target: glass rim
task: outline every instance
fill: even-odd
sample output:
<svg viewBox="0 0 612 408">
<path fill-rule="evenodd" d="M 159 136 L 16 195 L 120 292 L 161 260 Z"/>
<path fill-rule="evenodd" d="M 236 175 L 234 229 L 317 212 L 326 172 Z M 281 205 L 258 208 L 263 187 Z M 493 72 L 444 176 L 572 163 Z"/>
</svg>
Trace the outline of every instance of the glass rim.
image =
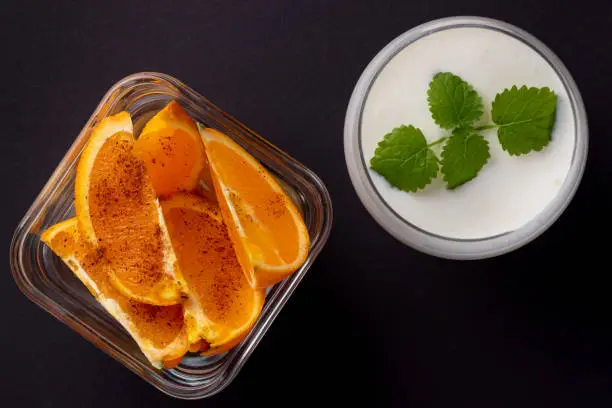
<svg viewBox="0 0 612 408">
<path fill-rule="evenodd" d="M 552 225 L 567 207 L 574 196 L 584 172 L 588 148 L 588 128 L 586 112 L 579 90 L 570 73 L 558 57 L 542 42 L 524 30 L 505 22 L 485 17 L 471 16 L 455 16 L 430 21 L 417 26 L 398 36 L 385 46 L 370 62 L 361 75 L 352 93 L 346 113 L 344 131 L 344 147 L 346 164 L 353 185 L 360 199 L 372 217 L 389 233 L 403 243 L 422 252 L 442 258 L 462 260 L 489 258 L 515 250 L 536 238 Z M 429 232 L 411 223 L 395 211 L 382 196 L 371 179 L 362 149 L 361 140 L 361 128 L 363 111 L 370 89 L 380 73 L 395 56 L 409 45 L 426 36 L 439 31 L 463 27 L 470 27 L 494 30 L 510 36 L 522 42 L 538 53 L 553 69 L 565 87 L 575 122 L 574 133 L 575 141 L 570 168 L 562 185 L 554 198 L 535 217 L 519 228 L 496 235 L 473 239 L 466 239 L 447 237 Z"/>
</svg>

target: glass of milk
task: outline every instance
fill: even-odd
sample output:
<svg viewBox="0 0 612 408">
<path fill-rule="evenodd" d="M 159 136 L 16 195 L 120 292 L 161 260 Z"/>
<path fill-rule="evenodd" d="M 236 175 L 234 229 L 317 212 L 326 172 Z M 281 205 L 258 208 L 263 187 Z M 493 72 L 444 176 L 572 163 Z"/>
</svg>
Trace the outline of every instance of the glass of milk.
<svg viewBox="0 0 612 408">
<path fill-rule="evenodd" d="M 452 17 L 429 22 L 414 28 L 396 38 L 374 57 L 361 76 L 353 92 L 346 115 L 344 141 L 346 162 L 352 182 L 363 204 L 380 225 L 400 241 L 420 251 L 441 257 L 455 259 L 476 259 L 496 256 L 518 248 L 540 235 L 559 217 L 574 195 L 585 167 L 588 142 L 587 118 L 581 96 L 569 72 L 555 54 L 536 38 L 521 29 L 500 21 L 478 17 Z M 418 193 L 408 193 L 393 187 L 381 176 L 369 168 L 369 163 L 380 140 L 395 127 L 411 124 L 421 129 L 430 143 L 447 134 L 433 122 L 427 102 L 427 87 L 437 72 L 452 72 L 472 85 L 484 101 L 483 123 L 490 122 L 491 103 L 497 93 L 514 86 L 548 87 L 557 94 L 557 113 L 551 141 L 542 151 L 520 156 L 510 156 L 499 146 L 495 129 L 480 132 L 489 142 L 491 158 L 476 178 L 454 190 L 447 190 L 439 178 Z"/>
</svg>

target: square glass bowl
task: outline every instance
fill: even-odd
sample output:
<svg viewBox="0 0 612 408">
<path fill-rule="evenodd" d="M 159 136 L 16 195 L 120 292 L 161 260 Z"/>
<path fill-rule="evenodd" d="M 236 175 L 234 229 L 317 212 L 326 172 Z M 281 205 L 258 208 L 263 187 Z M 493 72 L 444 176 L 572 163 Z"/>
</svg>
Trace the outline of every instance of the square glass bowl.
<svg viewBox="0 0 612 408">
<path fill-rule="evenodd" d="M 125 78 L 113 86 L 104 97 L 17 227 L 11 243 L 10 258 L 13 276 L 19 288 L 27 297 L 154 386 L 169 395 L 184 399 L 200 399 L 214 394 L 225 388 L 235 377 L 306 273 L 328 238 L 332 221 L 332 208 L 330 196 L 323 183 L 313 172 L 224 112 L 175 78 L 160 73 L 138 73 Z M 211 357 L 202 357 L 196 354 L 188 354 L 177 368 L 169 370 L 159 370 L 151 366 L 129 335 L 96 301 L 82 284 L 63 263 L 40 239 L 40 234 L 51 225 L 74 215 L 74 184 L 77 162 L 92 128 L 104 118 L 125 110 L 132 115 L 136 136 L 148 119 L 174 98 L 193 119 L 209 127 L 216 128 L 231 137 L 264 165 L 277 178 L 301 211 L 311 239 L 310 253 L 302 267 L 287 279 L 269 288 L 264 307 L 258 320 L 242 343 L 227 353 Z"/>
</svg>

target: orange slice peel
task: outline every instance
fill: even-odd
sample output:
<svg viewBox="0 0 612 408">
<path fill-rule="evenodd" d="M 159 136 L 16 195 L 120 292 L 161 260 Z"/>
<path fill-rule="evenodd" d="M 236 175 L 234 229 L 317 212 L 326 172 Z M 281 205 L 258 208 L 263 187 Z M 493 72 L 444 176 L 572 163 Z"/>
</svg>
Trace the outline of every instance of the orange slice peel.
<svg viewBox="0 0 612 408">
<path fill-rule="evenodd" d="M 134 149 L 135 154 L 143 160 L 158 196 L 167 196 L 180 191 L 192 191 L 197 188 L 200 175 L 205 166 L 204 149 L 195 123 L 176 101 L 171 101 L 169 104 L 148 121 L 137 140 Z"/>
<path fill-rule="evenodd" d="M 80 194 L 75 194 L 75 204 L 76 212 L 82 215 L 79 219 L 79 227 L 82 238 L 92 244 L 96 244 L 97 240 L 89 213 L 88 196 L 90 180 L 89 174 L 91 174 L 97 155 L 91 153 L 99 151 L 108 138 L 119 132 L 124 132 L 129 134 L 133 134 L 133 126 L 131 118 L 128 112 L 121 112 L 113 116 L 110 116 L 104 119 L 92 129 L 92 131 L 83 153 L 80 157 L 77 169 L 77 176 L 75 182 L 75 190 L 83 192 Z"/>
<path fill-rule="evenodd" d="M 109 277 L 117 289 L 126 296 L 143 303 L 164 306 L 180 303 L 185 289 L 156 195 L 143 162 L 133 151 L 134 143 L 133 135 L 127 131 L 132 126 L 128 112 L 121 112 L 102 121 L 94 130 L 81 155 L 75 181 L 75 204 L 80 234 L 83 240 L 99 250 L 110 263 Z"/>
<path fill-rule="evenodd" d="M 307 257 L 310 244 L 308 231 L 296 206 L 272 175 L 253 157 L 234 141 L 219 131 L 198 125 L 204 145 L 217 200 L 244 273 L 251 286 L 257 288 L 264 288 L 285 279 L 302 265 Z"/>
<path fill-rule="evenodd" d="M 203 339 L 210 348 L 217 348 L 244 337 L 258 318 L 265 300 L 265 292 L 251 287 L 243 274 L 218 206 L 194 194 L 178 193 L 161 203 L 173 246 L 186 283 L 189 288 L 190 296 L 185 302 L 185 318 L 190 344 Z"/>
<path fill-rule="evenodd" d="M 72 218 L 52 226 L 43 233 L 41 238 L 66 264 L 97 300 L 130 334 L 134 339 L 147 359 L 156 367 L 160 368 L 168 361 L 179 361 L 189 348 L 186 329 L 183 320 L 183 310 L 181 305 L 167 306 L 154 306 L 140 303 L 126 297 L 115 288 L 108 278 L 108 265 L 100 255 L 99 250 L 89 244 L 80 237 L 76 218 Z"/>
</svg>

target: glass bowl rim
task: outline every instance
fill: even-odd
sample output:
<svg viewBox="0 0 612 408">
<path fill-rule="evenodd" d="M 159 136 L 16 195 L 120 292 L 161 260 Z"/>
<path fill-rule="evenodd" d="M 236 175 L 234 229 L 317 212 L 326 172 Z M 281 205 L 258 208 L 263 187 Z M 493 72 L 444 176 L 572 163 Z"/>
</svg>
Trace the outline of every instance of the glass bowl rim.
<svg viewBox="0 0 612 408">
<path fill-rule="evenodd" d="M 330 195 L 324 183 L 314 172 L 222 110 L 188 86 L 170 75 L 154 72 L 139 72 L 124 77 L 111 86 L 104 95 L 80 132 L 66 152 L 16 227 L 10 244 L 10 255 L 11 273 L 16 284 L 22 293 L 34 303 L 62 322 L 153 386 L 168 395 L 182 399 L 198 399 L 211 396 L 221 391 L 230 384 L 263 337 L 284 305 L 295 290 L 328 240 L 333 220 L 333 209 Z M 245 341 L 231 351 L 234 354 L 223 363 L 224 367 L 218 376 L 213 379 L 216 383 L 190 387 L 172 383 L 160 372 L 153 373 L 153 368 L 144 374 L 139 366 L 134 366 L 121 358 L 120 351 L 103 342 L 95 332 L 48 296 L 29 279 L 21 263 L 24 259 L 21 253 L 25 239 L 45 209 L 49 206 L 52 193 L 68 175 L 70 164 L 77 160 L 83 146 L 89 136 L 88 131 L 96 121 L 108 114 L 108 105 L 114 98 L 121 100 L 118 90 L 142 80 L 162 81 L 160 86 L 173 88 L 199 106 L 221 116 L 214 120 L 225 120 L 227 126 L 236 127 L 246 138 L 275 157 L 281 159 L 291 172 L 291 176 L 301 177 L 315 190 L 321 201 L 321 224 L 311 242 L 311 248 L 307 259 L 301 268 L 284 281 L 276 285 L 281 285 L 266 302 L 270 307 L 253 328 Z"/>
<path fill-rule="evenodd" d="M 359 78 L 351 96 L 345 117 L 344 136 L 345 160 L 351 181 L 360 199 L 368 212 L 385 230 L 401 242 L 424 253 L 442 258 L 459 260 L 482 259 L 501 255 L 517 249 L 538 237 L 554 223 L 568 206 L 578 187 L 585 169 L 588 149 L 588 127 L 585 107 L 577 86 L 570 73 L 558 57 L 542 42 L 526 31 L 503 21 L 479 16 L 453 16 L 429 21 L 419 25 L 401 34 L 391 41 L 372 59 Z M 475 239 L 459 239 L 437 235 L 415 226 L 401 216 L 387 204 L 371 181 L 361 147 L 361 124 L 363 109 L 370 89 L 378 75 L 395 55 L 412 43 L 423 37 L 435 32 L 460 27 L 469 27 L 490 29 L 503 33 L 521 41 L 542 56 L 556 72 L 566 89 L 575 122 L 575 141 L 571 165 L 565 180 L 555 198 L 535 217 L 520 228 L 497 235 Z"/>
</svg>

